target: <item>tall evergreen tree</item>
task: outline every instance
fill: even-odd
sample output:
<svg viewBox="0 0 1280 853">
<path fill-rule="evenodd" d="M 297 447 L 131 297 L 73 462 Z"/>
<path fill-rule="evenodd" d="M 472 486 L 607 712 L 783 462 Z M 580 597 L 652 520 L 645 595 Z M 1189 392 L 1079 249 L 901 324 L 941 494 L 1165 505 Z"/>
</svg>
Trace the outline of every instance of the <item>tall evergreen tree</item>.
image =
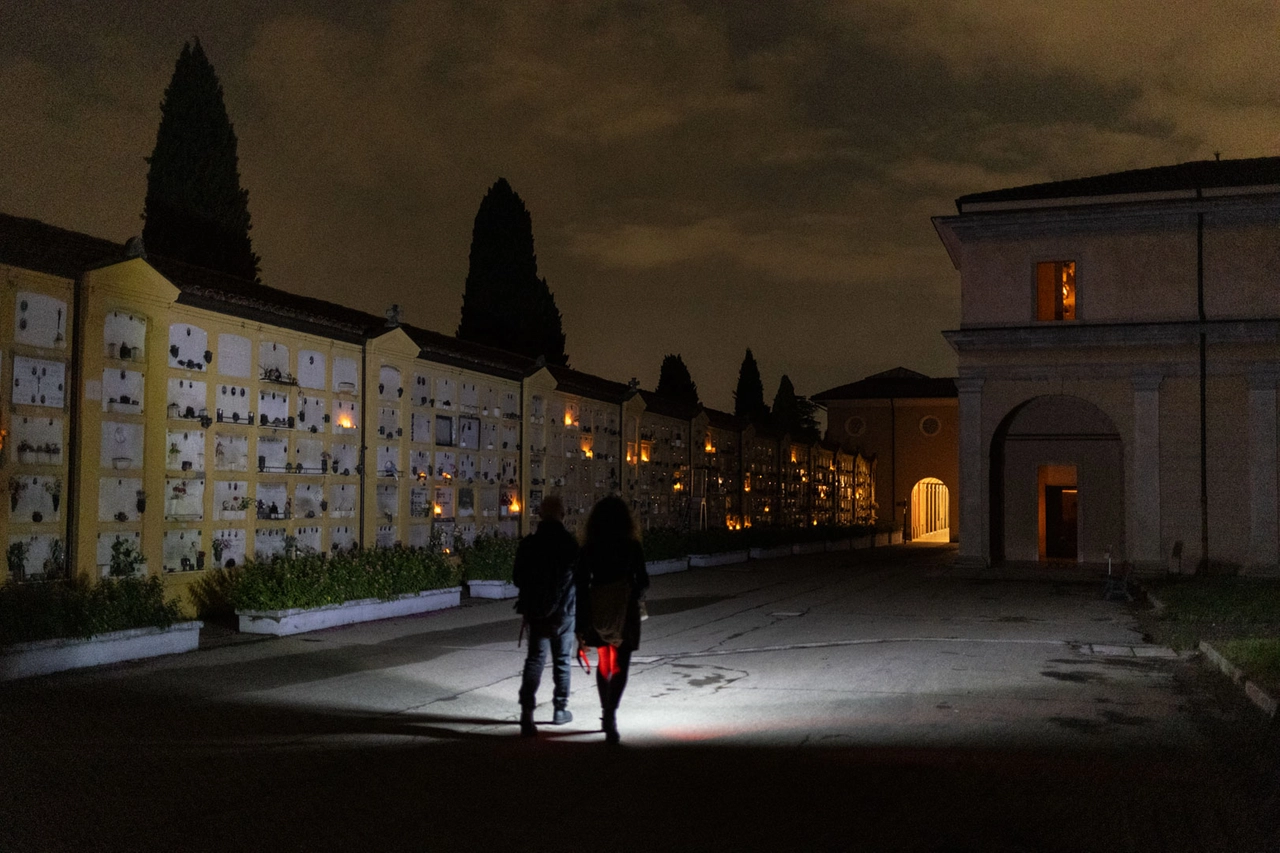
<svg viewBox="0 0 1280 853">
<path fill-rule="evenodd" d="M 768 417 L 769 410 L 764 401 L 764 394 L 762 381 L 758 366 L 749 347 L 741 364 L 737 386 L 734 393 L 735 415 L 757 421 Z"/>
<path fill-rule="evenodd" d="M 474 223 L 469 270 L 465 284 L 461 317 L 456 337 L 535 357 L 544 356 L 549 363 L 566 364 L 565 337 L 562 328 L 562 318 L 545 278 L 539 278 L 530 215 L 523 201 L 503 177 L 489 189 L 481 203 Z"/>
<path fill-rule="evenodd" d="M 781 378 L 779 385 L 774 397 L 771 414 L 774 426 L 784 432 L 795 435 L 799 424 L 799 414 L 794 387 L 788 376 L 784 374 Z"/>
<path fill-rule="evenodd" d="M 161 104 L 161 118 L 147 176 L 143 237 L 146 250 L 256 282 L 260 259 L 253 253 L 249 233 L 248 192 L 240 187 L 236 136 L 226 111 L 221 84 L 198 39 L 184 45 Z"/>
<path fill-rule="evenodd" d="M 789 377 L 784 374 L 775 395 L 772 411 L 772 421 L 775 427 L 795 438 L 810 441 L 817 441 L 821 437 L 816 415 L 816 405 L 806 397 L 798 396 Z"/>
<path fill-rule="evenodd" d="M 679 354 L 667 354 L 662 361 L 659 380 L 656 391 L 657 395 L 698 407 L 699 401 L 697 387 L 687 367 Z"/>
</svg>

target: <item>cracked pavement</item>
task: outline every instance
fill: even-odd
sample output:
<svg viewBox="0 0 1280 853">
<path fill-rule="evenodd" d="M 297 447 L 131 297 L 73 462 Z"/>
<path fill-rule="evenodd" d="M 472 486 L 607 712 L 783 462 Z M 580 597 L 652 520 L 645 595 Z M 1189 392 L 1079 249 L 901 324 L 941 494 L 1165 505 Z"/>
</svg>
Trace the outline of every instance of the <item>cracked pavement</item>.
<svg viewBox="0 0 1280 853">
<path fill-rule="evenodd" d="M 572 724 L 550 727 L 550 674 L 542 681 L 539 738 L 518 739 L 516 695 L 523 655 L 510 602 L 470 602 L 455 610 L 276 639 L 221 642 L 193 654 L 11 683 L 0 689 L 0 850 L 690 849 L 969 850 L 1263 850 L 1274 837 L 1274 739 L 1252 707 L 1198 665 L 1142 640 L 1129 605 L 1102 601 L 1100 581 L 1060 572 L 994 577 L 952 569 L 950 547 L 920 545 L 767 560 L 654 577 L 642 642 L 619 713 L 622 748 L 604 747 L 592 677 L 575 668 Z M 626 819 L 599 818 L 601 791 L 622 805 Z"/>
</svg>

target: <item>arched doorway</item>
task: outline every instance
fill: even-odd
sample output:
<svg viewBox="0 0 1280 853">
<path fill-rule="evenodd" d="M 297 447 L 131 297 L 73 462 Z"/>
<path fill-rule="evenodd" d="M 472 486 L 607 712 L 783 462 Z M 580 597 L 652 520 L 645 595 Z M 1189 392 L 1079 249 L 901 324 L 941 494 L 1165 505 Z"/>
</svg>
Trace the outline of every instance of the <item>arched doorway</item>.
<svg viewBox="0 0 1280 853">
<path fill-rule="evenodd" d="M 950 540 L 950 525 L 949 512 L 950 498 L 949 491 L 943 482 L 935 478 L 924 478 L 915 484 L 911 491 L 910 514 L 910 539 L 916 541 L 940 541 L 945 542 Z"/>
<path fill-rule="evenodd" d="M 1114 423 L 1102 410 L 1087 400 L 1067 395 L 1051 395 L 1030 399 L 1011 410 L 994 434 L 991 447 L 990 484 L 990 542 L 992 562 L 1013 561 L 1066 562 L 1103 562 L 1108 552 L 1123 560 L 1125 507 L 1123 444 Z"/>
</svg>

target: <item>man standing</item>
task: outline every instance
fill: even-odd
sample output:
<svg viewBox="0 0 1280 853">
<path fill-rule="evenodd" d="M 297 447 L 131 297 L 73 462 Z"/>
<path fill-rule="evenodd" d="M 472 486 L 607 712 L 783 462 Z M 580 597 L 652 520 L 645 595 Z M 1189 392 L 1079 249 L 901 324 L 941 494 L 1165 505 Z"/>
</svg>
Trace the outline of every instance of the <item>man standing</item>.
<svg viewBox="0 0 1280 853">
<path fill-rule="evenodd" d="M 541 502 L 536 532 L 524 538 L 518 546 L 514 567 L 514 583 L 520 589 L 515 609 L 522 614 L 529 630 L 529 644 L 519 696 L 521 708 L 521 736 L 529 737 L 537 735 L 532 713 L 549 648 L 553 659 L 554 707 L 553 725 L 561 725 L 573 719 L 567 707 L 575 642 L 575 602 L 574 569 L 579 549 L 576 539 L 563 526 L 564 508 L 559 496 L 549 495 Z"/>
</svg>

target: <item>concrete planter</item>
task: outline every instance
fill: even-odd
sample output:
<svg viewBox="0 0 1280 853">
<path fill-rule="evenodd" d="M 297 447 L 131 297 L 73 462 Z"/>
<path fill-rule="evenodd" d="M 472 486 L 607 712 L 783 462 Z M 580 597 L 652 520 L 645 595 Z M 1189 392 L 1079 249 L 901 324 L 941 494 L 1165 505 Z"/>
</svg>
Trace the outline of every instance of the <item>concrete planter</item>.
<svg viewBox="0 0 1280 853">
<path fill-rule="evenodd" d="M 792 545 L 778 545 L 769 547 L 758 547 L 749 549 L 749 555 L 751 559 L 769 559 L 792 555 Z"/>
<path fill-rule="evenodd" d="M 858 537 L 851 540 L 851 549 L 863 549 L 872 547 L 874 543 L 874 535 L 865 535 L 867 536 Z"/>
<path fill-rule="evenodd" d="M 801 555 L 821 553 L 826 552 L 826 543 L 822 541 L 815 541 L 811 542 L 794 543 L 791 548 L 791 553 L 795 555 Z"/>
<path fill-rule="evenodd" d="M 311 609 L 291 609 L 271 611 L 236 610 L 239 620 L 239 632 L 283 636 L 362 622 L 379 620 L 460 606 L 461 587 L 453 587 L 409 594 L 387 601 L 376 599 L 357 600 Z"/>
<path fill-rule="evenodd" d="M 471 598 L 498 599 L 510 599 L 518 596 L 518 588 L 512 583 L 499 580 L 468 580 L 467 584 Z"/>
<path fill-rule="evenodd" d="M 745 562 L 749 559 L 749 550 L 741 550 L 707 554 L 691 554 L 688 559 L 690 567 L 710 567 Z"/>
<path fill-rule="evenodd" d="M 175 623 L 167 629 L 141 628 L 107 633 L 88 638 L 57 639 L 17 644 L 0 652 L 0 681 L 12 680 L 67 670 L 192 651 L 197 648 L 202 621 Z"/>
<path fill-rule="evenodd" d="M 873 547 L 881 547 L 890 545 L 891 533 L 876 533 L 874 536 L 874 543 Z"/>
<path fill-rule="evenodd" d="M 685 571 L 689 568 L 689 557 L 680 557 L 671 559 L 652 561 L 646 562 L 646 570 L 649 575 L 655 575 Z"/>
<path fill-rule="evenodd" d="M 897 545 L 903 543 L 903 532 L 900 530 L 895 530 L 890 535 L 890 544 Z"/>
<path fill-rule="evenodd" d="M 851 549 L 852 545 L 852 540 L 846 539 L 825 542 L 825 549 L 827 552 L 840 551 L 846 551 Z"/>
</svg>

